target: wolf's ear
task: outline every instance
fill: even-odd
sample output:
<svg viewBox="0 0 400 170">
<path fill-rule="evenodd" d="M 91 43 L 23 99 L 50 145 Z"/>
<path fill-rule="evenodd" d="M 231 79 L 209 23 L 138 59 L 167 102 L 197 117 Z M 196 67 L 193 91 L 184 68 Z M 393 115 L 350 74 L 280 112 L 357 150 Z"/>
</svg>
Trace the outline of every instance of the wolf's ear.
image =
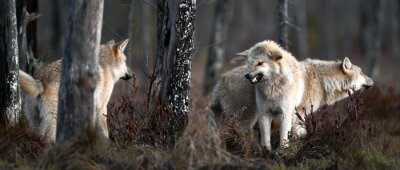
<svg viewBox="0 0 400 170">
<path fill-rule="evenodd" d="M 121 52 L 123 52 L 125 49 L 129 41 L 129 39 L 126 39 L 122 41 L 117 43 L 116 45 L 115 43 L 115 47 Z"/>
<path fill-rule="evenodd" d="M 272 60 L 277 61 L 283 58 L 282 55 L 283 54 L 279 51 L 271 51 L 270 58 Z"/>
<path fill-rule="evenodd" d="M 349 58 L 347 57 L 345 57 L 342 64 L 342 68 L 344 71 L 352 69 L 352 63 L 351 63 Z"/>
<path fill-rule="evenodd" d="M 241 56 L 246 57 L 250 54 L 250 51 L 248 50 L 238 53 L 236 53 L 237 56 Z"/>
<path fill-rule="evenodd" d="M 112 39 L 110 40 L 104 44 L 108 45 L 114 45 L 115 43 L 116 42 Z"/>
</svg>

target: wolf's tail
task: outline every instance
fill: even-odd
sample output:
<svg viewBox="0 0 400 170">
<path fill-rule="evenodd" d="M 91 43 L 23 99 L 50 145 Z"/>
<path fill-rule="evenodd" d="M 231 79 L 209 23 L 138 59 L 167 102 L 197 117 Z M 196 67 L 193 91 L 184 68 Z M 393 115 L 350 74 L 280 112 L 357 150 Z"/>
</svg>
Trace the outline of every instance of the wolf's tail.
<svg viewBox="0 0 400 170">
<path fill-rule="evenodd" d="M 24 72 L 20 70 L 19 71 L 19 81 L 22 92 L 29 96 L 36 97 L 43 92 L 43 86 L 41 82 L 35 79 L 31 76 Z"/>
</svg>

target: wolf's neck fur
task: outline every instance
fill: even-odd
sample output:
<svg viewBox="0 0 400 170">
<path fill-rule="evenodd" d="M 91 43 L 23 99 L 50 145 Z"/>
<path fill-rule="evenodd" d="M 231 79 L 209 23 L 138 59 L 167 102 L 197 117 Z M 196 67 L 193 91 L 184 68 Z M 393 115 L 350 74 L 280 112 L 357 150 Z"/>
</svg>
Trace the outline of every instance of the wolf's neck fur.
<svg viewBox="0 0 400 170">
<path fill-rule="evenodd" d="M 340 100 L 348 96 L 347 91 L 350 86 L 350 82 L 347 81 L 341 70 L 341 62 L 331 61 L 307 60 L 302 62 L 305 67 L 305 71 L 306 81 L 305 79 L 306 90 L 301 103 L 300 107 L 306 110 L 307 114 L 311 110 L 310 107 L 314 107 L 312 111 L 316 111 L 320 106 L 327 105 L 331 105 Z"/>
</svg>

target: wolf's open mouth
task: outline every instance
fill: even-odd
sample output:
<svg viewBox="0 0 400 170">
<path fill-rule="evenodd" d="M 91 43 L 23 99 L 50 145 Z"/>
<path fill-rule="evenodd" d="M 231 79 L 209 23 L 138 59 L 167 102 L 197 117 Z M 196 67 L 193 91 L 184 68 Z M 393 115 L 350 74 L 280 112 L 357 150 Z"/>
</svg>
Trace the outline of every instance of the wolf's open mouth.
<svg viewBox="0 0 400 170">
<path fill-rule="evenodd" d="M 255 76 L 250 79 L 250 81 L 253 85 L 254 84 L 258 82 L 262 79 L 263 75 L 264 74 L 258 73 L 260 74 L 256 74 Z"/>
</svg>

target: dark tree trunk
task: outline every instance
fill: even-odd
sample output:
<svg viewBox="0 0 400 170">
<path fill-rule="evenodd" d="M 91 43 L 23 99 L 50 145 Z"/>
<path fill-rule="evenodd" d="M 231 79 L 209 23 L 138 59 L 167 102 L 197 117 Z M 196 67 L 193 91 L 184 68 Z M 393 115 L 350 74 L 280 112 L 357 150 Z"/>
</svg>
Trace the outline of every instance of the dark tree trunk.
<svg viewBox="0 0 400 170">
<path fill-rule="evenodd" d="M 321 3 L 322 16 L 321 17 L 322 28 L 321 35 L 321 43 L 322 45 L 321 52 L 320 56 L 330 60 L 336 58 L 336 51 L 335 46 L 336 38 L 335 40 L 336 34 L 336 29 L 335 29 L 337 26 L 335 14 L 336 2 L 336 0 L 322 0 Z"/>
<path fill-rule="evenodd" d="M 20 106 L 20 99 L 18 79 L 19 74 L 18 73 L 19 66 L 18 59 L 18 41 L 17 24 L 16 11 L 15 0 L 0 0 L 0 56 L 0 124 L 3 126 L 16 125 L 19 116 Z"/>
<path fill-rule="evenodd" d="M 279 42 L 282 47 L 286 50 L 288 50 L 288 0 L 279 0 L 278 7 L 279 5 Z"/>
<path fill-rule="evenodd" d="M 365 56 L 368 61 L 368 73 L 372 78 L 376 78 L 378 75 L 378 61 L 380 54 L 381 46 L 380 48 L 381 40 L 380 32 L 381 28 L 381 24 L 383 1 L 379 0 L 367 0 L 366 2 L 362 3 L 361 8 L 361 25 L 363 29 L 362 33 L 362 46 L 363 52 Z"/>
<path fill-rule="evenodd" d="M 223 67 L 224 58 L 226 47 L 226 42 L 228 30 L 232 17 L 233 13 L 233 9 L 234 1 L 232 0 L 219 0 L 214 3 L 216 3 L 215 7 L 210 40 L 211 47 L 209 48 L 208 55 L 207 63 L 205 71 L 204 84 L 203 83 L 204 89 L 204 93 L 207 94 L 210 92 L 216 83 L 219 76 Z"/>
<path fill-rule="evenodd" d="M 296 0 L 295 3 L 296 14 L 295 16 L 296 22 L 299 28 L 297 35 L 297 40 L 299 55 L 299 59 L 304 59 L 310 56 L 308 54 L 309 50 L 308 41 L 308 36 L 307 17 L 307 13 L 306 0 Z"/>
<path fill-rule="evenodd" d="M 57 124 L 57 132 L 56 139 L 57 143 L 62 143 L 68 140 L 87 140 L 93 138 L 96 117 L 94 101 L 94 94 L 98 79 L 98 61 L 103 11 L 103 0 L 69 0 L 68 28 L 66 30 L 64 53 L 63 52 L 62 70 L 60 85 Z"/>
<path fill-rule="evenodd" d="M 168 102 L 168 89 L 170 81 L 171 70 L 171 66 L 174 60 L 176 45 L 177 47 L 176 31 L 175 27 L 176 19 L 176 5 L 175 0 L 158 0 L 157 15 L 157 40 L 158 46 L 156 62 L 156 73 L 158 80 L 157 94 L 159 102 L 166 105 Z"/>
</svg>

